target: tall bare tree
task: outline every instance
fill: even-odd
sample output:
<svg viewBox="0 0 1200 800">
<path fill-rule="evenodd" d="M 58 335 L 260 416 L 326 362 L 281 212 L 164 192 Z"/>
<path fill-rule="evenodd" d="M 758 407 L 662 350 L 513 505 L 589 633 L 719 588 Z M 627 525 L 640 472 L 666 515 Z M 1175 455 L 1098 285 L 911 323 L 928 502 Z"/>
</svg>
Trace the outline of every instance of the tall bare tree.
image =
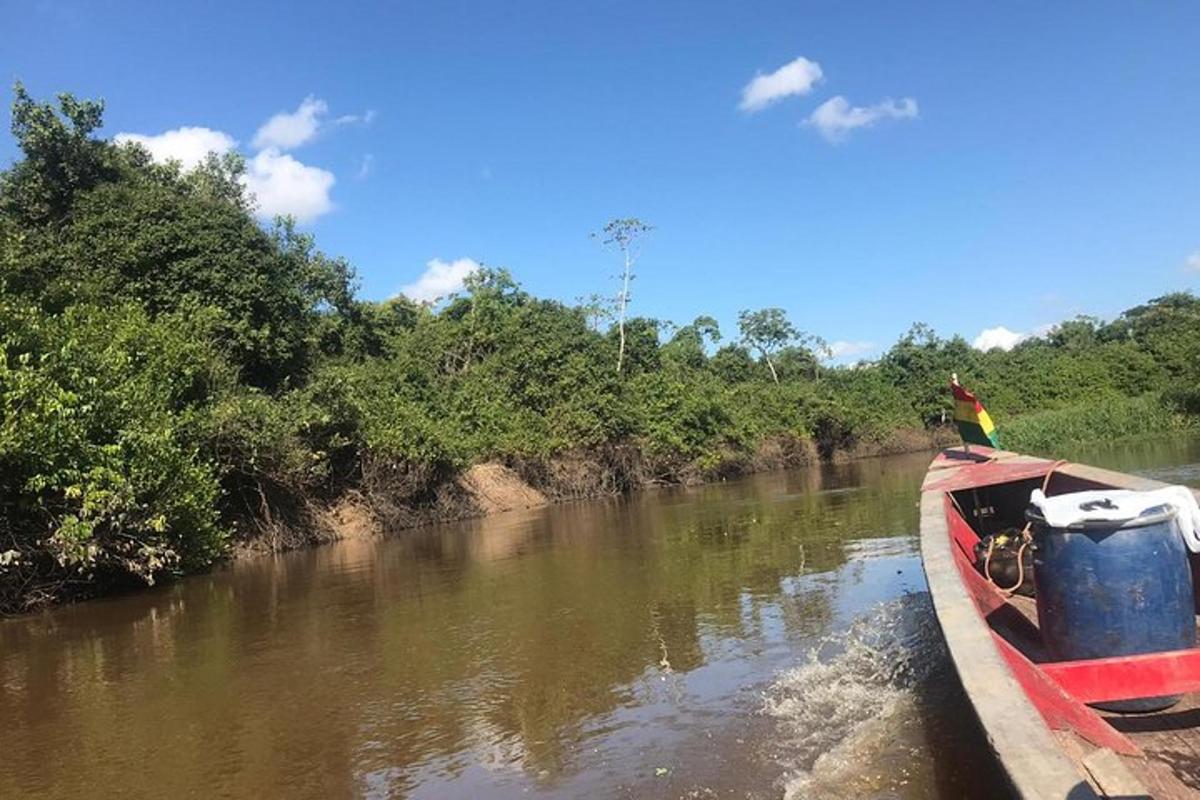
<svg viewBox="0 0 1200 800">
<path fill-rule="evenodd" d="M 617 297 L 619 344 L 617 367 L 618 376 L 622 371 L 626 342 L 625 327 L 626 313 L 629 300 L 630 284 L 634 277 L 633 268 L 640 254 L 640 244 L 643 237 L 654 228 L 635 217 L 614 219 L 607 223 L 599 232 L 592 234 L 593 238 L 600 239 L 602 245 L 617 252 L 622 260 L 621 289 Z"/>
</svg>

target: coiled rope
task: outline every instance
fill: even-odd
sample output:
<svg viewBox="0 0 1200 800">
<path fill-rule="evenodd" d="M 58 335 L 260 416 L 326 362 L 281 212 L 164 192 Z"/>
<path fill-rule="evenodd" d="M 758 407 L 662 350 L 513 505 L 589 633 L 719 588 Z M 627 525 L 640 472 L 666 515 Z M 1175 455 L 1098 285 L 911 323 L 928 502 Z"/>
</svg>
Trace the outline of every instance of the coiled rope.
<svg viewBox="0 0 1200 800">
<path fill-rule="evenodd" d="M 1027 521 L 1020 535 L 1022 541 L 1016 556 L 1018 575 L 1016 583 L 1008 588 L 1002 587 L 993 579 L 989 569 L 995 546 L 995 536 L 990 538 L 984 564 L 984 574 L 988 581 L 1006 596 L 1011 596 L 1023 583 L 1025 578 L 1023 558 L 1026 550 L 1033 540 L 1030 521 Z M 1047 490 L 1050 481 L 1055 471 L 1069 462 L 1063 460 L 1055 461 L 1048 471 L 1043 481 L 1041 489 L 1043 493 Z"/>
</svg>

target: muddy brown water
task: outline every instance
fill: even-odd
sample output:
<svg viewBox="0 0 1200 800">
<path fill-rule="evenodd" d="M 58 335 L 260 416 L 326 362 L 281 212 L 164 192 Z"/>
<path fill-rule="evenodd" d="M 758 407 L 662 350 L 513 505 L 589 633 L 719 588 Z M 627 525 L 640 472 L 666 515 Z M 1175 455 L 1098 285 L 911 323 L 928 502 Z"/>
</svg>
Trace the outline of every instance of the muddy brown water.
<svg viewBox="0 0 1200 800">
<path fill-rule="evenodd" d="M 916 547 L 918 489 L 928 453 L 762 476 L 694 489 L 650 492 L 620 500 L 562 505 L 246 562 L 161 589 L 0 621 L 0 797 L 454 798 L 459 797 L 847 797 L 900 798 L 996 796 L 1004 791 L 948 665 L 930 609 Z M 1200 486 L 1200 443 L 1175 441 L 1071 453 L 1073 458 Z"/>
</svg>

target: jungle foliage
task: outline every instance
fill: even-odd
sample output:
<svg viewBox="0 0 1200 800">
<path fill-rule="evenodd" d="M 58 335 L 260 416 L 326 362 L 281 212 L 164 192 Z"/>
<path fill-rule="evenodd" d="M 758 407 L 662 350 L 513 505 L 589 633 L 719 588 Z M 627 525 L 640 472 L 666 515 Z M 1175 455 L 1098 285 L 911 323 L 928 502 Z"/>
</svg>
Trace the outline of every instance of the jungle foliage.
<svg viewBox="0 0 1200 800">
<path fill-rule="evenodd" d="M 1109 323 L 1081 317 L 1007 351 L 978 352 L 960 337 L 944 339 L 918 323 L 874 363 L 829 368 L 825 342 L 799 330 L 781 309 L 746 310 L 738 332 L 725 332 L 707 315 L 680 326 L 624 314 L 607 326 L 597 306 L 533 298 L 505 270 L 480 270 L 460 293 L 430 307 L 399 298 L 374 303 L 357 298 L 351 265 L 323 254 L 286 219 L 264 230 L 243 190 L 238 157 L 211 158 L 193 171 L 153 163 L 145 150 L 97 138 L 104 105 L 63 95 L 54 104 L 36 101 L 17 85 L 12 130 L 23 154 L 0 178 L 0 611 L 202 569 L 226 553 L 232 541 L 306 523 L 306 509 L 355 491 L 398 508 L 443 503 L 439 487 L 470 464 L 498 459 L 559 496 L 575 491 L 555 466 L 574 459 L 594 472 L 621 472 L 619 480 L 596 475 L 592 490 L 729 475 L 750 469 L 799 463 L 813 454 L 868 453 L 926 444 L 948 415 L 947 376 L 953 370 L 984 399 L 1001 429 L 1032 448 L 1050 449 L 1066 437 L 1117 436 L 1178 427 L 1200 404 L 1200 299 L 1176 293 L 1133 308 Z"/>
</svg>

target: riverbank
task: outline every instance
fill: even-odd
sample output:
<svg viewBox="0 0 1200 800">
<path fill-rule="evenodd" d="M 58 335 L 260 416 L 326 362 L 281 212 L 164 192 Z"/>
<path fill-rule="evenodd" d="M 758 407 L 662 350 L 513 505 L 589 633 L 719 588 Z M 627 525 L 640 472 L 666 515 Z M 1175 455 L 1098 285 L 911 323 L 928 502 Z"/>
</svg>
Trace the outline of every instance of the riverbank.
<svg viewBox="0 0 1200 800">
<path fill-rule="evenodd" d="M 535 508 L 559 502 L 611 497 L 663 486 L 691 486 L 829 462 L 842 462 L 925 451 L 956 445 L 960 440 L 952 425 L 923 429 L 901 428 L 868 440 L 834 443 L 793 436 L 774 436 L 763 440 L 752 454 L 726 449 L 715 459 L 658 458 L 633 443 L 570 451 L 546 458 L 515 457 L 479 463 L 457 472 L 429 477 L 430 483 L 414 486 L 412 473 L 393 479 L 378 475 L 328 501 L 302 500 L 290 514 L 266 512 L 245 517 L 237 528 L 240 533 L 229 551 L 234 559 L 352 539 L 373 538 L 423 525 L 481 517 L 513 510 Z M 1157 397 L 1099 398 L 1096 402 L 1022 416 L 1005 423 L 1005 448 L 1057 458 L 1064 448 L 1137 441 L 1174 434 L 1193 435 L 1200 431 L 1200 417 Z"/>
<path fill-rule="evenodd" d="M 340 541 L 375 538 L 428 524 L 450 522 L 565 502 L 619 496 L 662 486 L 692 486 L 735 479 L 752 475 L 816 465 L 823 461 L 842 462 L 939 449 L 959 442 L 952 426 L 927 430 L 901 429 L 879 439 L 831 449 L 824 455 L 812 439 L 778 436 L 762 442 L 753 454 L 725 453 L 718 461 L 704 465 L 688 461 L 656 459 L 633 444 L 572 451 L 544 459 L 518 458 L 476 464 L 458 473 L 437 477 L 417 491 L 403 478 L 392 482 L 379 478 L 347 491 L 331 501 L 305 500 L 287 510 L 267 507 L 260 513 L 243 517 L 236 525 L 239 534 L 230 548 L 230 558 L 241 559 Z"/>
<path fill-rule="evenodd" d="M 697 459 L 658 456 L 633 443 L 578 449 L 542 458 L 516 456 L 478 463 L 458 471 L 422 469 L 414 465 L 373 465 L 363 470 L 363 478 L 334 494 L 299 495 L 275 484 L 269 490 L 256 486 L 257 503 L 229 504 L 243 511 L 231 514 L 230 533 L 221 557 L 205 567 L 173 576 L 160 574 L 158 581 L 200 573 L 225 560 L 242 560 L 345 541 L 377 539 L 427 525 L 453 522 L 560 503 L 626 495 L 658 487 L 693 486 L 827 463 L 839 463 L 927 451 L 960 443 L 953 425 L 927 429 L 901 428 L 870 439 L 836 443 L 795 436 L 776 435 L 763 440 L 752 453 L 725 448 L 717 458 Z M 1090 443 L 1113 443 L 1174 432 L 1189 433 L 1200 429 L 1196 416 L 1169 411 L 1155 398 L 1138 398 L 1042 413 L 1009 421 L 1005 429 L 1005 446 L 1051 456 L 1064 447 Z M 132 591 L 154 583 L 124 580 L 87 580 L 58 586 L 58 592 L 38 594 L 32 601 L 0 610 L 2 614 Z"/>
</svg>

